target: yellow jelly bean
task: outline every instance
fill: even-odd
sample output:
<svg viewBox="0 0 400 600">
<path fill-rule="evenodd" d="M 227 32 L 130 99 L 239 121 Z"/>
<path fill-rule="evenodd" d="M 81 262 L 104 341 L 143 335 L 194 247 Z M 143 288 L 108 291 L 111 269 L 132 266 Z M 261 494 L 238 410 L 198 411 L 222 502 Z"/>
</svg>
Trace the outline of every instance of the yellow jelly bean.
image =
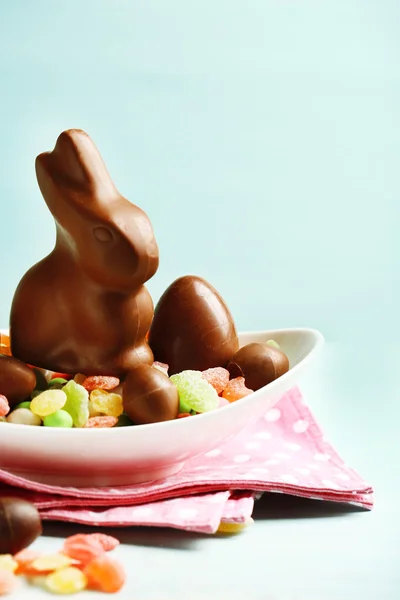
<svg viewBox="0 0 400 600">
<path fill-rule="evenodd" d="M 30 406 L 30 410 L 35 414 L 41 417 L 45 417 L 63 408 L 66 402 L 67 398 L 66 394 L 62 390 L 54 389 L 49 389 L 39 394 L 39 395 L 32 399 Z"/>
<path fill-rule="evenodd" d="M 18 567 L 18 562 L 14 560 L 14 559 L 11 554 L 4 554 L 0 555 L 0 570 L 4 570 L 12 572 L 12 573 L 15 572 Z"/>
<path fill-rule="evenodd" d="M 30 569 L 37 572 L 38 574 L 41 572 L 49 572 L 68 567 L 74 563 L 74 559 L 61 553 L 50 555 L 44 555 L 37 558 L 30 563 Z"/>
<path fill-rule="evenodd" d="M 86 576 L 82 571 L 75 567 L 69 567 L 60 569 L 50 574 L 46 577 L 45 586 L 48 591 L 55 594 L 73 594 L 82 591 L 87 587 L 88 581 Z"/>
<path fill-rule="evenodd" d="M 221 522 L 217 531 L 217 533 L 237 533 L 241 531 L 247 527 L 254 522 L 252 518 L 248 518 L 245 522 L 241 523 L 235 523 Z"/>
</svg>

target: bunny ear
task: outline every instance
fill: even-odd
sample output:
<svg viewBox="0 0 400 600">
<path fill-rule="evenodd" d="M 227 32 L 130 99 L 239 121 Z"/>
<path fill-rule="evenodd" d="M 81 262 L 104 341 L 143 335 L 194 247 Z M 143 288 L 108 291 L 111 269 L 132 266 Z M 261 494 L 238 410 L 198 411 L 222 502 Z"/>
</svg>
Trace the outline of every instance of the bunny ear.
<svg viewBox="0 0 400 600">
<path fill-rule="evenodd" d="M 109 194 L 116 191 L 101 156 L 92 140 L 83 130 L 71 129 L 61 133 L 52 152 L 43 153 L 36 158 L 36 169 L 38 174 L 44 170 L 53 182 L 67 188 L 71 188 L 85 192 L 95 193 L 98 200 L 100 199 L 99 195 Z"/>
</svg>

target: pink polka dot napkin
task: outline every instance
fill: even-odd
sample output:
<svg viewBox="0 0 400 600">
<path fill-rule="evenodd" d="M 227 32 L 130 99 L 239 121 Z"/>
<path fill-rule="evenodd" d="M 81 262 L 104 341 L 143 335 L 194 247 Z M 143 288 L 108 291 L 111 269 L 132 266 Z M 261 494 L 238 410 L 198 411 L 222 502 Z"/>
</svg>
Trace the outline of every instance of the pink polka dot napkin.
<svg viewBox="0 0 400 600">
<path fill-rule="evenodd" d="M 348 503 L 368 509 L 373 507 L 373 489 L 355 471 L 348 467 L 325 438 L 297 388 L 294 388 L 283 397 L 276 406 L 267 412 L 262 419 L 222 446 L 187 462 L 181 472 L 164 480 L 136 485 L 110 488 L 64 488 L 31 482 L 0 470 L 0 494 L 17 494 L 30 500 L 39 508 L 43 519 L 70 521 L 94 525 L 115 526 L 142 525 L 165 526 L 209 533 L 216 532 L 220 522 L 244 522 L 251 517 L 255 493 L 264 492 L 284 493 L 308 498 Z"/>
</svg>

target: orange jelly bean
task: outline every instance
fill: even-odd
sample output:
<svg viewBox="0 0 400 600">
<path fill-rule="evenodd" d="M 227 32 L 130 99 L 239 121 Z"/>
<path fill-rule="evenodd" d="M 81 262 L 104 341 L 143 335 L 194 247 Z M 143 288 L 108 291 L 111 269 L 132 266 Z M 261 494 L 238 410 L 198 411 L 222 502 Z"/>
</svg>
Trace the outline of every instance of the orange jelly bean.
<svg viewBox="0 0 400 600">
<path fill-rule="evenodd" d="M 126 574 L 122 565 L 114 559 L 110 558 L 106 553 L 96 558 L 85 568 L 84 572 L 88 581 L 88 586 L 89 588 L 108 593 L 114 593 L 119 591 L 125 583 L 126 579 Z"/>
</svg>

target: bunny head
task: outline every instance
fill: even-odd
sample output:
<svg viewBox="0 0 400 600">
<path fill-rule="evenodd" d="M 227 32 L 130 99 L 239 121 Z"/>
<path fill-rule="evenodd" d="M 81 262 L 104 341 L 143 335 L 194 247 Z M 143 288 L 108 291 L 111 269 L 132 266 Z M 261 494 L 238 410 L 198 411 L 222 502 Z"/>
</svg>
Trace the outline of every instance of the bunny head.
<svg viewBox="0 0 400 600">
<path fill-rule="evenodd" d="M 36 172 L 40 190 L 56 222 L 57 240 L 54 252 L 75 263 L 93 283 L 115 292 L 128 292 L 143 284 L 154 275 L 158 267 L 158 249 L 151 224 L 146 214 L 122 196 L 117 190 L 94 143 L 84 131 L 74 129 L 63 132 L 59 137 L 53 150 L 39 155 L 36 160 Z"/>
</svg>

